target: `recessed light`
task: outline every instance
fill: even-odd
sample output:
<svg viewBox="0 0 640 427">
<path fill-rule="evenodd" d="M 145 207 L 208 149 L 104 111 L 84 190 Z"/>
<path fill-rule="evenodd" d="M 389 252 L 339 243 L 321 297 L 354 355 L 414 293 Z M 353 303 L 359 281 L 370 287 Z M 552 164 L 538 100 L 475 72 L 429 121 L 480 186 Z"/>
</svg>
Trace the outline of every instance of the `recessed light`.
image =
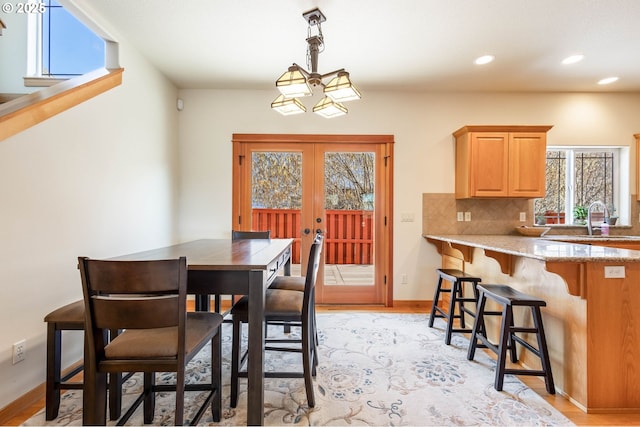
<svg viewBox="0 0 640 427">
<path fill-rule="evenodd" d="M 485 55 L 478 58 L 474 61 L 475 64 L 480 65 L 488 64 L 494 60 L 494 56 L 492 55 Z"/>
<path fill-rule="evenodd" d="M 618 77 L 607 77 L 609 78 L 604 78 L 598 81 L 599 86 L 600 85 L 604 85 L 612 83 L 617 81 L 618 79 Z"/>
<path fill-rule="evenodd" d="M 584 55 L 580 54 L 575 54 L 577 55 L 572 55 L 563 59 L 562 64 L 566 65 L 573 64 L 579 62 L 584 59 Z"/>
</svg>

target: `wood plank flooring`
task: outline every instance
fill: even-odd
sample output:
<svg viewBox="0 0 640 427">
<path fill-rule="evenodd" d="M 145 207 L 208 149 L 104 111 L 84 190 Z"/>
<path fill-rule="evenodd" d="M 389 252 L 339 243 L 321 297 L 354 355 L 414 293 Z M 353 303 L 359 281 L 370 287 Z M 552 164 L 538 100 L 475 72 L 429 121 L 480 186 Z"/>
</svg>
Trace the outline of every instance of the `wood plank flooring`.
<svg viewBox="0 0 640 427">
<path fill-rule="evenodd" d="M 640 413 L 636 414 L 586 414 L 567 399 L 559 394 L 550 395 L 546 392 L 543 379 L 537 377 L 521 376 L 520 379 L 533 390 L 541 396 L 550 404 L 579 426 L 631 426 L 640 425 Z M 26 396 L 17 400 L 6 408 L 0 411 L 0 425 L 17 426 L 21 424 L 45 406 L 44 395 L 44 384 Z M 425 301 L 415 302 L 402 302 L 398 301 L 392 309 L 379 306 L 317 306 L 317 312 L 346 311 L 369 311 L 395 313 L 427 313 L 430 307 L 430 303 Z"/>
</svg>

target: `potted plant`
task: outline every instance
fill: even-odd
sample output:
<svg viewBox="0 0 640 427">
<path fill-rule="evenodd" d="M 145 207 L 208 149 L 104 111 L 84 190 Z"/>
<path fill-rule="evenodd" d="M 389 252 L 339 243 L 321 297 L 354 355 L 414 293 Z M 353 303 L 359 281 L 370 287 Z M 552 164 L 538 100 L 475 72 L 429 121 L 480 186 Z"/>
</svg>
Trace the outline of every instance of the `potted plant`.
<svg viewBox="0 0 640 427">
<path fill-rule="evenodd" d="M 618 215 L 616 213 L 616 209 L 614 205 L 609 205 L 608 207 L 608 211 L 609 217 L 605 218 L 605 222 L 610 225 L 614 225 L 616 224 L 618 219 Z"/>
<path fill-rule="evenodd" d="M 574 223 L 577 224 L 582 225 L 586 224 L 586 221 L 588 213 L 587 207 L 586 207 L 582 205 L 576 205 L 573 210 L 573 215 Z"/>
</svg>

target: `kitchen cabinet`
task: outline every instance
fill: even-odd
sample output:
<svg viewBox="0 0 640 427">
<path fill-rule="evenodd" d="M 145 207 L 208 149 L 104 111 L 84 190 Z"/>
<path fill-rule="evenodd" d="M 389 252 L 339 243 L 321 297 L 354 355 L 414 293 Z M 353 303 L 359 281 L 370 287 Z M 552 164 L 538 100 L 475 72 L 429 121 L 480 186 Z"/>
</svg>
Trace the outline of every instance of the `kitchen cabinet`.
<svg viewBox="0 0 640 427">
<path fill-rule="evenodd" d="M 551 126 L 508 126 L 488 125 L 486 126 L 464 126 L 453 133 L 456 146 L 455 194 L 457 199 L 472 198 L 530 198 L 545 197 L 546 135 Z"/>
<path fill-rule="evenodd" d="M 640 134 L 633 134 L 636 139 L 636 196 L 638 201 L 640 201 Z"/>
</svg>

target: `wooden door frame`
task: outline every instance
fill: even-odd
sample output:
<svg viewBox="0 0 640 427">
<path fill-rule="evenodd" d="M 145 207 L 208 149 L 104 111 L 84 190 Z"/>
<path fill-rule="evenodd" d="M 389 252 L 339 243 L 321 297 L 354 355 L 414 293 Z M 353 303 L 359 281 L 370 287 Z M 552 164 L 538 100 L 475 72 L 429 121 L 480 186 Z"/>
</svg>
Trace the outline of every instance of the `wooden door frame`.
<svg viewBox="0 0 640 427">
<path fill-rule="evenodd" d="M 385 173 L 381 180 L 386 188 L 386 199 L 384 211 L 383 227 L 384 231 L 378 238 L 382 240 L 383 249 L 381 261 L 384 278 L 384 305 L 388 307 L 393 306 L 393 190 L 393 157 L 394 135 L 345 135 L 323 134 L 234 134 L 232 135 L 233 151 L 233 165 L 232 176 L 233 182 L 239 185 L 247 185 L 246 181 L 247 177 L 243 176 L 239 167 L 244 160 L 245 154 L 242 149 L 243 144 L 250 143 L 280 144 L 284 143 L 355 144 L 373 144 L 384 145 L 385 156 L 383 160 L 385 165 Z M 241 212 L 240 192 L 232 191 L 232 229 L 242 229 L 247 225 L 240 222 L 242 217 L 250 217 L 250 212 Z"/>
</svg>

